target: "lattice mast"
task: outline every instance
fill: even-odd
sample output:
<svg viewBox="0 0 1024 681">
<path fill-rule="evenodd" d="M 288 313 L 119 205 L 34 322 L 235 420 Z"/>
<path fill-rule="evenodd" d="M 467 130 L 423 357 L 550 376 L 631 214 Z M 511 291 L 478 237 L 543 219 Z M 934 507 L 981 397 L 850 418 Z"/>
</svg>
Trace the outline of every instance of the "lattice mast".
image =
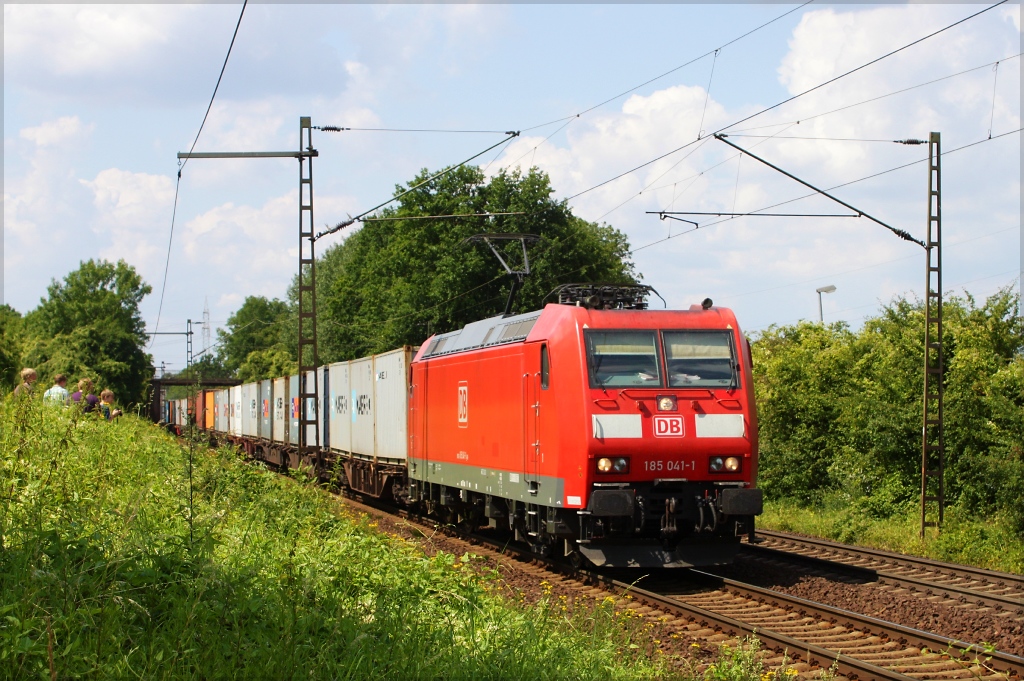
<svg viewBox="0 0 1024 681">
<path fill-rule="evenodd" d="M 310 117 L 300 117 L 299 159 L 299 236 L 297 292 L 298 316 L 298 341 L 297 348 L 299 379 L 299 406 L 300 412 L 298 442 L 300 459 L 306 460 L 315 459 L 316 472 L 320 475 L 323 466 L 322 453 L 317 445 L 320 441 L 320 432 L 316 409 L 319 402 L 316 372 L 319 365 L 316 321 L 315 248 L 312 164 L 313 160 L 312 129 Z M 313 427 L 314 439 L 313 444 L 308 443 L 309 426 Z M 312 371 L 313 381 L 307 380 Z"/>
<path fill-rule="evenodd" d="M 923 418 L 921 469 L 921 519 L 920 536 L 924 538 L 926 527 L 940 527 L 944 517 L 944 466 L 945 462 L 943 413 L 944 373 L 941 250 L 941 164 L 940 132 L 931 132 L 929 141 L 928 209 L 926 243 L 926 272 Z M 933 504 L 935 510 L 928 514 Z"/>
</svg>

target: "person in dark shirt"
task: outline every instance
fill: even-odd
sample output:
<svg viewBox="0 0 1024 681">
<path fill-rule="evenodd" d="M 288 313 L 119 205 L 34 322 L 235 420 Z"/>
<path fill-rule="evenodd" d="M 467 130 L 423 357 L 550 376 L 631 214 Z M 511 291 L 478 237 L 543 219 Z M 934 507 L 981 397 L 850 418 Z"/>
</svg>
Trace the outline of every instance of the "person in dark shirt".
<svg viewBox="0 0 1024 681">
<path fill-rule="evenodd" d="M 93 394 L 93 386 L 92 381 L 88 378 L 83 378 L 78 383 L 79 390 L 72 394 L 70 398 L 72 405 L 79 405 L 82 409 L 83 413 L 89 413 L 97 410 L 100 402 L 99 398 Z"/>
<path fill-rule="evenodd" d="M 108 389 L 104 389 L 100 395 L 100 399 L 99 408 L 106 420 L 113 420 L 122 414 L 122 411 L 114 407 L 114 393 Z"/>
<path fill-rule="evenodd" d="M 22 383 L 17 386 L 14 392 L 15 395 L 21 395 L 30 394 L 33 390 L 33 385 L 37 379 L 37 372 L 31 368 L 24 368 L 20 374 Z"/>
</svg>

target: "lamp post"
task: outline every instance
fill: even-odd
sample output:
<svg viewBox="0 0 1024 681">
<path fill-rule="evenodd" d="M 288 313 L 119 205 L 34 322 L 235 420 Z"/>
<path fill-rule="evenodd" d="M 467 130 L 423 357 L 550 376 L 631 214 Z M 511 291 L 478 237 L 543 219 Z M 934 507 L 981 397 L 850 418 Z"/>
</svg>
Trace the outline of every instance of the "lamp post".
<svg viewBox="0 0 1024 681">
<path fill-rule="evenodd" d="M 822 296 L 823 293 L 831 293 L 837 290 L 835 285 L 828 285 L 823 287 L 817 288 L 816 291 L 818 293 L 819 303 L 819 319 L 820 323 L 823 323 Z"/>
</svg>

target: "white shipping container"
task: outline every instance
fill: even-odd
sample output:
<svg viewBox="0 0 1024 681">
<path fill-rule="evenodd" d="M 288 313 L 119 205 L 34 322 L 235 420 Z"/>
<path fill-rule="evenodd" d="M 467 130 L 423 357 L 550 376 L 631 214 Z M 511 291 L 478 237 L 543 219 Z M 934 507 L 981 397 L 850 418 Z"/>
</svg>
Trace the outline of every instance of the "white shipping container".
<svg viewBox="0 0 1024 681">
<path fill-rule="evenodd" d="M 375 455 L 374 382 L 373 356 L 350 361 L 350 377 L 352 421 L 351 453 L 372 459 Z"/>
<path fill-rule="evenodd" d="M 242 388 L 240 385 L 229 388 L 231 398 L 230 421 L 230 432 L 235 436 L 242 436 L 242 414 L 243 410 L 242 401 Z"/>
<path fill-rule="evenodd" d="M 287 406 L 288 430 L 288 442 L 297 445 L 298 443 L 300 410 L 299 400 L 300 386 L 298 375 L 294 375 L 288 378 L 289 394 L 289 398 Z"/>
<path fill-rule="evenodd" d="M 287 443 L 288 429 L 288 401 L 289 395 L 288 390 L 289 378 L 279 378 L 273 380 L 273 411 L 272 440 L 276 442 Z"/>
<path fill-rule="evenodd" d="M 213 415 L 213 429 L 216 431 L 223 431 L 222 424 L 223 418 L 222 420 L 223 390 L 218 389 L 212 391 L 214 400 L 213 405 L 214 414 Z"/>
<path fill-rule="evenodd" d="M 241 434 L 246 437 L 258 437 L 259 411 L 259 385 L 256 383 L 249 383 L 241 386 L 242 403 L 241 422 Z"/>
<path fill-rule="evenodd" d="M 307 391 L 312 392 L 313 385 L 316 380 L 316 393 L 321 399 L 323 396 L 323 387 L 321 378 L 322 370 L 307 371 L 305 384 Z M 307 446 L 318 446 L 318 430 L 316 426 L 312 425 L 306 425 L 306 442 Z M 317 419 L 320 412 L 315 398 L 307 398 L 306 411 L 306 418 L 311 419 Z"/>
<path fill-rule="evenodd" d="M 408 436 L 408 398 L 409 374 L 412 352 L 410 346 L 374 356 L 374 399 L 376 443 L 375 455 L 380 459 L 404 462 L 407 458 Z"/>
<path fill-rule="evenodd" d="M 260 396 L 259 437 L 269 440 L 272 439 L 272 428 L 274 407 L 273 392 L 274 381 L 270 379 L 266 379 L 260 382 Z"/>
<path fill-rule="evenodd" d="M 352 408 L 352 395 L 349 377 L 350 367 L 348 361 L 335 363 L 329 366 L 330 418 L 330 433 L 329 442 L 331 450 L 346 452 L 351 452 L 351 438 L 353 415 Z"/>
</svg>

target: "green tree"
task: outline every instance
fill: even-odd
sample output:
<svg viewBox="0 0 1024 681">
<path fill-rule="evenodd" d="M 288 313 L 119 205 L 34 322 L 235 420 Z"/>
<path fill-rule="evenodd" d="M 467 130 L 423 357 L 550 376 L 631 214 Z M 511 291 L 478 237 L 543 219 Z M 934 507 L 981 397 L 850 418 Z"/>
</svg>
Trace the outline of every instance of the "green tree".
<svg viewBox="0 0 1024 681">
<path fill-rule="evenodd" d="M 285 347 L 279 345 L 267 349 L 253 351 L 240 366 L 238 372 L 238 378 L 247 383 L 270 378 L 294 375 L 298 370 L 297 362 Z"/>
<path fill-rule="evenodd" d="M 0 390 L 6 391 L 14 388 L 17 384 L 23 350 L 23 322 L 21 313 L 4 303 L 0 308 Z"/>
<path fill-rule="evenodd" d="M 285 335 L 295 328 L 288 324 L 288 304 L 278 299 L 268 299 L 262 296 L 248 296 L 240 308 L 229 317 L 225 329 L 218 329 L 217 333 L 220 346 L 218 353 L 228 371 L 233 373 L 238 371 L 242 364 L 251 353 L 258 350 L 267 350 L 286 341 Z"/>
<path fill-rule="evenodd" d="M 883 518 L 917 504 L 920 480 L 924 321 L 921 302 L 898 297 L 854 334 L 841 325 L 825 326 L 803 322 L 795 326 L 769 327 L 753 344 L 761 449 L 760 481 L 769 496 L 812 501 L 834 492 L 867 514 Z M 1000 513 L 1024 537 L 1024 511 L 1019 501 L 1024 495 L 1024 322 L 1018 313 L 1019 298 L 1009 286 L 978 305 L 971 296 L 947 298 L 943 306 L 944 317 L 946 500 L 962 509 L 965 517 L 986 517 Z"/>
<path fill-rule="evenodd" d="M 545 240 L 529 247 L 531 274 L 520 293 L 515 311 L 539 310 L 546 295 L 558 284 L 577 281 L 631 283 L 636 281 L 626 236 L 609 226 L 587 222 L 573 215 L 565 202 L 553 200 L 549 178 L 540 171 L 500 173 L 489 181 L 478 167 L 462 167 L 401 198 L 396 207 L 382 211 L 380 221 L 370 221 L 317 260 L 320 356 L 324 362 L 357 357 L 407 344 L 419 344 L 431 334 L 456 329 L 471 321 L 502 313 L 511 282 L 492 253 L 482 244 L 465 244 L 464 239 L 475 234 L 497 232 L 538 234 Z M 437 219 L 414 219 L 418 217 L 478 213 L 523 213 L 518 215 Z M 503 245 L 504 257 L 517 265 L 523 260 L 518 242 Z M 431 175 L 425 170 L 408 184 L 410 188 Z M 408 188 L 398 186 L 396 194 Z"/>
<path fill-rule="evenodd" d="M 26 361 L 39 371 L 41 380 L 46 381 L 55 373 L 63 373 L 75 380 L 84 377 L 92 378 L 98 388 L 110 388 L 123 405 L 139 404 L 145 400 L 149 378 L 152 374 L 152 358 L 144 350 L 148 338 L 138 304 L 152 289 L 131 266 L 122 260 L 117 263 L 89 260 L 65 277 L 63 282 L 53 281 L 39 306 L 25 317 L 27 340 Z"/>
</svg>

